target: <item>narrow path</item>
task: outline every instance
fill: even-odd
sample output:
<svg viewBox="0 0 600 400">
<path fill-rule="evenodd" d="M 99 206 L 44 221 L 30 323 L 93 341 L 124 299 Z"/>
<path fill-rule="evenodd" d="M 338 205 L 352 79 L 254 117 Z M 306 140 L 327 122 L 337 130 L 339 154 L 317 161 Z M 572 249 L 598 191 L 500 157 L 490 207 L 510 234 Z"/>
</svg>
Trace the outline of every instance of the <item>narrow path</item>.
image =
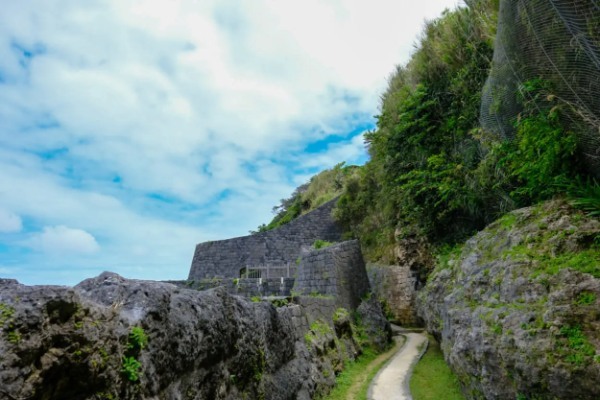
<svg viewBox="0 0 600 400">
<path fill-rule="evenodd" d="M 368 396 L 368 400 L 411 400 L 412 398 L 409 392 L 407 379 L 410 371 L 420 355 L 420 345 L 427 343 L 427 337 L 420 333 L 411 333 L 403 333 L 406 338 L 406 343 L 390 361 L 387 365 L 382 368 L 373 380 L 369 389 Z"/>
<path fill-rule="evenodd" d="M 394 353 L 398 352 L 405 342 L 405 336 L 394 336 L 395 345 L 390 349 L 373 360 L 357 378 L 352 384 L 352 385 L 348 390 L 348 396 L 346 400 L 355 400 L 359 394 L 364 385 L 366 385 L 370 373 L 381 364 L 391 358 L 394 354 Z"/>
</svg>

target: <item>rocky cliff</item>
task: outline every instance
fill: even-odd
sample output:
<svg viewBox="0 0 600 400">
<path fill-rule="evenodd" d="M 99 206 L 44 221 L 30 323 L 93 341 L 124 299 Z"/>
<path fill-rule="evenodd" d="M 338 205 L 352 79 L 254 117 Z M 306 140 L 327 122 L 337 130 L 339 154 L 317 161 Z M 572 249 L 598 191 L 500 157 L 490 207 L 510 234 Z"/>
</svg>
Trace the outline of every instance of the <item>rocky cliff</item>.
<svg viewBox="0 0 600 400">
<path fill-rule="evenodd" d="M 345 362 L 356 357 L 364 344 L 348 312 L 330 307 L 321 307 L 325 314 L 317 317 L 311 314 L 310 308 L 297 304 L 284 304 L 278 307 L 266 302 L 253 302 L 218 289 L 200 292 L 161 282 L 127 280 L 115 274 L 104 273 L 72 288 L 55 286 L 26 286 L 12 280 L 0 280 L 0 399 L 304 399 L 329 390 Z M 364 304 L 357 312 L 363 312 L 363 330 L 372 334 L 375 345 L 385 344 L 388 339 L 385 335 L 389 327 L 374 304 Z M 310 299 L 315 304 L 326 300 Z"/>
<path fill-rule="evenodd" d="M 418 299 L 418 311 L 430 330 L 441 342 L 447 362 L 457 374 L 467 396 L 472 399 L 599 399 L 600 395 L 600 253 L 598 245 L 600 234 L 600 223 L 569 207 L 564 201 L 554 201 L 510 213 L 475 236 L 448 262 L 440 262 Z"/>
</svg>

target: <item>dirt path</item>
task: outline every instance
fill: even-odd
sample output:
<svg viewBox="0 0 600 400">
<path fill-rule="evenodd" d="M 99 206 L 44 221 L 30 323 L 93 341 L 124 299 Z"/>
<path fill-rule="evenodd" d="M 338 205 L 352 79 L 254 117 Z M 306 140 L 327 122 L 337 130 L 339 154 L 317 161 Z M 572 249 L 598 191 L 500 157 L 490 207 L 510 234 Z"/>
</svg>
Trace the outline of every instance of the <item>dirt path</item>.
<svg viewBox="0 0 600 400">
<path fill-rule="evenodd" d="M 347 400 L 356 400 L 358 394 L 360 390 L 362 385 L 366 382 L 370 373 L 382 363 L 389 359 L 395 353 L 399 351 L 404 344 L 406 339 L 402 336 L 394 336 L 395 343 L 393 347 L 389 350 L 381 354 L 372 361 L 364 370 L 361 374 L 352 384 L 348 391 L 348 395 Z"/>
<path fill-rule="evenodd" d="M 417 360 L 420 354 L 420 346 L 428 341 L 426 336 L 420 333 L 405 333 L 407 340 L 406 344 L 393 357 L 387 365 L 382 368 L 373 380 L 369 389 L 368 396 L 368 400 L 412 400 L 409 392 L 407 379 L 412 367 Z"/>
</svg>

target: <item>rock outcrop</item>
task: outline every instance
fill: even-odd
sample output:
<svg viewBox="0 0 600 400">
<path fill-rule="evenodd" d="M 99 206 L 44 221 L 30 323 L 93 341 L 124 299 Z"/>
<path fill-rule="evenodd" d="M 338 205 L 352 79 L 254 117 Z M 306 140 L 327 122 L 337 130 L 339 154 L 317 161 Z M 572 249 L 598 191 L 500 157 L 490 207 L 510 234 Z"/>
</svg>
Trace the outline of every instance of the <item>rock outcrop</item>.
<svg viewBox="0 0 600 400">
<path fill-rule="evenodd" d="M 104 273 L 72 288 L 56 286 L 26 286 L 11 280 L 0 280 L 0 399 L 302 399 L 308 399 L 319 393 L 327 392 L 344 363 L 360 354 L 361 346 L 346 311 L 337 308 L 334 318 L 323 320 L 309 315 L 310 310 L 298 304 L 284 304 L 279 307 L 267 302 L 253 302 L 218 289 L 200 292 L 161 282 L 128 280 L 111 273 Z M 364 327 L 372 332 L 386 332 L 385 321 L 368 320 L 382 326 Z"/>
<path fill-rule="evenodd" d="M 456 373 L 469 399 L 599 399 L 600 394 L 600 252 L 598 245 L 600 223 L 571 208 L 563 201 L 554 201 L 510 213 L 468 241 L 458 256 L 438 266 L 418 300 L 418 309 L 428 328 L 441 342 L 447 362 Z"/>
</svg>

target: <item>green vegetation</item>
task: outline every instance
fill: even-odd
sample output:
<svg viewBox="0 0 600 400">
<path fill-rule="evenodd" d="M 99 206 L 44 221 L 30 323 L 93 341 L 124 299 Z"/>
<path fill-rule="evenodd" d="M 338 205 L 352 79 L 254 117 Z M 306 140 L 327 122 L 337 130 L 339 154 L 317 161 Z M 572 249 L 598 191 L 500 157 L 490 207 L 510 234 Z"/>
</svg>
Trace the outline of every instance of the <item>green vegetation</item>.
<svg viewBox="0 0 600 400">
<path fill-rule="evenodd" d="M 286 298 L 282 298 L 284 299 L 275 299 L 271 300 L 271 303 L 276 307 L 284 307 L 288 305 L 289 304 L 289 300 Z"/>
<path fill-rule="evenodd" d="M 309 344 L 314 342 L 318 338 L 329 334 L 333 334 L 332 328 L 327 324 L 321 321 L 317 320 L 310 325 L 310 329 L 305 335 L 305 341 Z"/>
<path fill-rule="evenodd" d="M 333 316 L 333 321 L 336 322 L 340 321 L 344 319 L 349 318 L 350 314 L 346 308 L 340 307 L 341 308 L 337 308 Z"/>
<path fill-rule="evenodd" d="M 20 343 L 22 337 L 20 333 L 15 326 L 15 311 L 14 307 L 4 303 L 0 303 L 0 329 L 4 330 L 7 336 L 9 342 L 16 345 Z"/>
<path fill-rule="evenodd" d="M 440 399 L 449 400 L 464 400 L 458 381 L 456 377 L 449 368 L 444 359 L 443 354 L 438 343 L 431 336 L 429 339 L 429 347 L 421 360 L 417 363 L 410 381 L 410 389 L 414 400 L 436 400 Z"/>
<path fill-rule="evenodd" d="M 371 381 L 388 359 L 392 357 L 397 349 L 396 347 L 380 356 L 370 348 L 365 349 L 362 355 L 352 362 L 348 362 L 344 369 L 336 378 L 336 387 L 322 400 L 346 400 L 350 399 L 359 400 L 366 400 L 368 388 Z"/>
<path fill-rule="evenodd" d="M 589 177 L 584 183 L 581 179 L 575 184 L 568 187 L 569 196 L 572 198 L 572 205 L 584 211 L 590 215 L 596 217 L 600 217 L 600 186 L 596 180 Z"/>
<path fill-rule="evenodd" d="M 402 235 L 425 235 L 436 241 L 451 241 L 461 238 L 491 220 L 496 210 L 485 211 L 481 206 L 483 196 L 491 196 L 490 182 L 479 182 L 478 179 L 492 179 L 486 171 L 477 171 L 484 151 L 478 138 L 481 133 L 477 131 L 481 89 L 486 79 L 492 54 L 492 38 L 495 32 L 497 1 L 468 2 L 472 6 L 445 12 L 442 17 L 427 24 L 417 50 L 407 65 L 399 67 L 389 81 L 388 89 L 383 95 L 377 129 L 365 135 L 371 159 L 348 183 L 338 205 L 336 216 L 354 236 L 359 237 L 368 259 L 390 261 L 396 227 L 403 226 Z"/>
<path fill-rule="evenodd" d="M 270 223 L 259 226 L 257 231 L 250 231 L 254 233 L 266 231 L 274 229 L 291 221 L 296 218 L 313 210 L 340 195 L 342 192 L 346 181 L 354 175 L 359 168 L 355 166 L 345 166 L 344 163 L 340 163 L 330 170 L 326 170 L 312 177 L 308 183 L 302 185 L 296 189 L 290 198 L 282 199 L 280 205 L 273 207 L 273 213 L 276 215 Z"/>
<path fill-rule="evenodd" d="M 576 303 L 578 305 L 588 305 L 592 304 L 596 301 L 597 297 L 595 293 L 584 291 L 579 294 L 577 298 Z"/>
<path fill-rule="evenodd" d="M 127 346 L 128 350 L 138 351 L 142 350 L 148 344 L 148 339 L 143 328 L 137 326 L 132 328 L 129 334 L 129 338 Z"/>
<path fill-rule="evenodd" d="M 138 359 L 142 349 L 146 347 L 148 343 L 148 338 L 143 328 L 136 326 L 130 330 L 126 347 L 126 351 L 122 359 L 122 367 L 121 372 L 130 382 L 137 382 L 140 377 L 141 362 Z"/>
<path fill-rule="evenodd" d="M 548 243 L 544 240 L 537 243 L 517 246 L 506 252 L 506 256 L 527 261 L 535 261 L 535 267 L 532 276 L 533 278 L 546 274 L 551 276 L 557 274 L 561 269 L 568 268 L 592 275 L 597 278 L 600 278 L 600 250 L 596 246 L 576 252 L 566 252 L 555 254 L 552 249 L 544 244 Z"/>
<path fill-rule="evenodd" d="M 371 160 L 347 180 L 334 215 L 351 236 L 360 238 L 365 256 L 371 261 L 394 262 L 393 245 L 398 238 L 418 236 L 425 238 L 436 247 L 451 247 L 512 209 L 533 204 L 563 193 L 571 194 L 574 203 L 587 211 L 600 214 L 600 187 L 585 174 L 577 148 L 579 133 L 567 121 L 571 111 L 554 93 L 554 81 L 535 78 L 520 83 L 518 88 L 520 113 L 514 121 L 514 137 L 508 139 L 484 130 L 479 122 L 482 89 L 490 69 L 498 7 L 498 0 L 467 1 L 467 7 L 445 12 L 442 17 L 427 24 L 412 59 L 405 65 L 397 68 L 382 99 L 376 129 L 365 135 Z M 516 222 L 507 218 L 503 223 L 510 224 Z"/>
<path fill-rule="evenodd" d="M 557 342 L 557 352 L 564 357 L 566 361 L 578 366 L 590 364 L 591 362 L 600 362 L 595 356 L 595 349 L 594 347 L 583 333 L 580 326 L 572 326 L 566 325 L 561 328 L 559 334 L 559 338 Z"/>
<path fill-rule="evenodd" d="M 320 249 L 328 247 L 334 244 L 331 242 L 319 239 L 317 239 L 313 244 L 313 248 L 316 249 Z"/>
<path fill-rule="evenodd" d="M 462 244 L 450 245 L 446 244 L 439 247 L 436 255 L 437 261 L 436 265 L 438 269 L 444 269 L 449 268 L 454 261 L 458 259 L 462 251 L 463 246 Z"/>
<path fill-rule="evenodd" d="M 136 382 L 139 380 L 139 376 L 140 372 L 139 371 L 141 367 L 141 363 L 132 356 L 123 357 L 122 369 L 121 371 L 129 381 Z"/>
</svg>

